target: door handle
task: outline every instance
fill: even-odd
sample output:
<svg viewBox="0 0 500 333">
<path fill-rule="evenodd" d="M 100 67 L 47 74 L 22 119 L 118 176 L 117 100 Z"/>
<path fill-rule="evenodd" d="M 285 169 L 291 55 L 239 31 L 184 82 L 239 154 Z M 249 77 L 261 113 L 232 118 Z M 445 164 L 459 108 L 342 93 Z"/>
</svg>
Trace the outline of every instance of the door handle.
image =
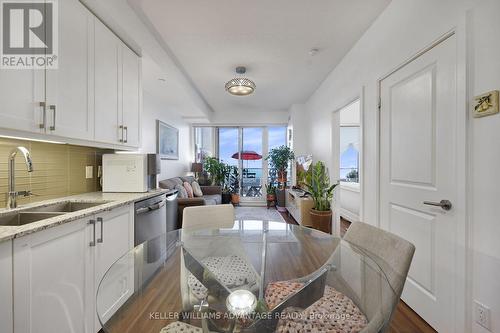
<svg viewBox="0 0 500 333">
<path fill-rule="evenodd" d="M 452 209 L 452 205 L 451 201 L 447 200 L 442 200 L 439 202 L 424 201 L 423 204 L 428 205 L 440 207 L 444 210 L 448 211 Z"/>
<path fill-rule="evenodd" d="M 166 205 L 167 199 L 165 199 L 152 205 L 148 207 L 150 212 L 151 211 L 157 210 L 161 208 Z"/>
<path fill-rule="evenodd" d="M 39 125 L 40 130 L 41 129 L 45 129 L 46 127 L 46 103 L 44 102 L 40 102 L 39 105 L 42 109 L 42 121 Z"/>
<path fill-rule="evenodd" d="M 123 125 L 121 125 L 120 124 L 119 129 L 121 132 L 121 133 L 120 137 L 119 142 L 123 143 L 124 141 L 124 132 L 123 128 L 124 129 Z"/>
<path fill-rule="evenodd" d="M 100 223 L 100 237 L 101 238 L 97 239 L 97 243 L 103 243 L 103 219 L 102 217 L 98 217 L 96 221 Z"/>
<path fill-rule="evenodd" d="M 128 128 L 127 126 L 123 126 L 123 129 L 125 134 L 125 138 L 123 142 L 126 143 L 128 142 Z"/>
<path fill-rule="evenodd" d="M 89 245 L 92 247 L 96 246 L 96 225 L 95 227 L 96 221 L 94 220 L 90 220 L 88 224 L 94 225 L 93 226 L 93 239 L 94 240 L 90 241 Z"/>
<path fill-rule="evenodd" d="M 49 107 L 50 111 L 51 109 L 53 113 L 52 116 L 53 114 L 53 119 L 52 126 L 50 126 L 50 130 L 53 131 L 56 129 L 56 105 L 50 105 Z"/>
</svg>

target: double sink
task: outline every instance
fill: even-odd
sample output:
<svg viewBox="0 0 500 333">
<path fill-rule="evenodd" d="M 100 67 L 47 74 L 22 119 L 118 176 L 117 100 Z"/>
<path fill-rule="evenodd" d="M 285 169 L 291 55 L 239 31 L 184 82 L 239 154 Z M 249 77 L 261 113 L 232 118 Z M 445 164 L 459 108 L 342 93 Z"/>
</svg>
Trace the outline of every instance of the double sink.
<svg viewBox="0 0 500 333">
<path fill-rule="evenodd" d="M 37 207 L 30 208 L 10 213 L 0 213 L 0 226 L 20 226 L 54 217 L 78 211 L 94 207 L 108 203 L 108 201 L 86 202 L 65 201 L 63 202 Z"/>
</svg>

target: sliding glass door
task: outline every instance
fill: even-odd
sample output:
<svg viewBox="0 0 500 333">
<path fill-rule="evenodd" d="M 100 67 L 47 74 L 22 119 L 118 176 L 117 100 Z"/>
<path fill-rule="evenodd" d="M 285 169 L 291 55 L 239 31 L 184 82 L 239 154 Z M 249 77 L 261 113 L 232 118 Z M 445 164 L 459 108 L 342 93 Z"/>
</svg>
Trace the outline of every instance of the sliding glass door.
<svg viewBox="0 0 500 333">
<path fill-rule="evenodd" d="M 238 167 L 239 172 L 240 194 L 242 198 L 242 202 L 261 201 L 265 201 L 265 184 L 271 183 L 269 163 L 264 159 L 268 154 L 269 150 L 283 145 L 287 145 L 287 126 L 260 126 L 258 127 L 211 127 L 215 133 L 216 150 L 215 155 L 224 163 Z M 202 131 L 197 130 L 195 133 L 195 142 L 199 142 L 196 137 L 197 133 Z"/>
<path fill-rule="evenodd" d="M 248 198 L 259 198 L 263 197 L 262 190 L 265 184 L 263 182 L 265 173 L 263 169 L 264 164 L 263 161 L 265 155 L 267 155 L 267 150 L 263 152 L 263 138 L 264 128 L 258 127 L 249 127 L 245 128 L 241 128 L 241 138 L 242 146 L 240 159 L 241 191 L 241 196 Z"/>
</svg>

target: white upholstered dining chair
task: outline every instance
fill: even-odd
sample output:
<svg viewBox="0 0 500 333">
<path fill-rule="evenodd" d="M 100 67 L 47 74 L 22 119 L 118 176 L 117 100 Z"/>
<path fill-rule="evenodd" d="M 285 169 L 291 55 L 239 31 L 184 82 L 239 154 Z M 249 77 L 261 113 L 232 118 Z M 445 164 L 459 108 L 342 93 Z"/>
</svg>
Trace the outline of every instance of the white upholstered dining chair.
<svg viewBox="0 0 500 333">
<path fill-rule="evenodd" d="M 230 289 L 244 288 L 250 290 L 257 290 L 260 282 L 259 275 L 251 264 L 241 243 L 238 235 L 221 235 L 219 239 L 216 234 L 220 234 L 220 229 L 232 229 L 235 223 L 235 212 L 232 204 L 224 205 L 203 206 L 185 207 L 183 215 L 183 230 L 182 239 L 186 244 L 191 254 L 201 261 L 224 285 Z M 181 255 L 181 291 L 184 309 L 187 309 L 201 300 L 207 298 L 207 288 L 186 269 L 183 257 Z M 212 234 L 205 238 L 202 233 L 196 233 L 196 229 L 214 229 Z"/>
<path fill-rule="evenodd" d="M 183 229 L 192 228 L 231 228 L 235 222 L 235 211 L 232 204 L 226 204 L 222 205 L 209 205 L 188 207 L 184 208 L 182 226 Z"/>
<path fill-rule="evenodd" d="M 414 245 L 398 236 L 367 224 L 358 222 L 351 225 L 344 237 L 345 242 L 341 243 L 332 256 L 334 267 L 327 275 L 325 294 L 322 298 L 306 309 L 295 309 L 308 317 L 308 315 L 321 313 L 328 309 L 336 309 L 336 313 L 341 314 L 347 312 L 350 316 L 345 322 L 337 321 L 327 322 L 319 320 L 306 322 L 284 320 L 279 323 L 277 332 L 286 332 L 290 329 L 305 330 L 305 325 L 311 325 L 319 332 L 342 332 L 352 330 L 356 332 L 367 333 L 386 332 L 389 326 L 392 315 L 399 301 L 415 250 Z M 283 296 L 298 289 L 314 274 L 295 280 L 272 283 L 266 288 L 266 303 L 277 304 L 284 300 Z M 366 257 L 371 259 L 362 259 Z"/>
<path fill-rule="evenodd" d="M 389 327 L 391 318 L 402 294 L 403 288 L 408 274 L 415 250 L 415 246 L 408 241 L 394 234 L 375 227 L 365 223 L 357 222 L 351 224 L 344 237 L 345 240 L 366 252 L 377 264 L 382 269 L 394 293 L 380 296 L 368 293 L 364 303 L 358 305 L 368 318 L 368 324 L 362 332 L 365 333 L 376 332 L 381 323 L 385 322 L 382 332 L 387 331 Z M 367 290 L 373 289 L 377 287 L 377 281 L 366 277 Z"/>
</svg>

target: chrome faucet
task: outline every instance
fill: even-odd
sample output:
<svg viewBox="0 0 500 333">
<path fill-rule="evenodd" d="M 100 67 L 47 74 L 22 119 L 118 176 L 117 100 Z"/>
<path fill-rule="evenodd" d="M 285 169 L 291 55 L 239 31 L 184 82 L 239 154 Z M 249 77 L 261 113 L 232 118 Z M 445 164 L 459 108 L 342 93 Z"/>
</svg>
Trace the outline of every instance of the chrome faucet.
<svg viewBox="0 0 500 333">
<path fill-rule="evenodd" d="M 7 209 L 17 208 L 17 197 L 20 195 L 27 196 L 31 195 L 31 191 L 25 191 L 15 192 L 15 158 L 18 152 L 22 152 L 28 172 L 33 172 L 33 167 L 31 155 L 27 148 L 20 146 L 15 148 L 10 152 L 8 160 L 8 182 L 7 205 Z"/>
</svg>

